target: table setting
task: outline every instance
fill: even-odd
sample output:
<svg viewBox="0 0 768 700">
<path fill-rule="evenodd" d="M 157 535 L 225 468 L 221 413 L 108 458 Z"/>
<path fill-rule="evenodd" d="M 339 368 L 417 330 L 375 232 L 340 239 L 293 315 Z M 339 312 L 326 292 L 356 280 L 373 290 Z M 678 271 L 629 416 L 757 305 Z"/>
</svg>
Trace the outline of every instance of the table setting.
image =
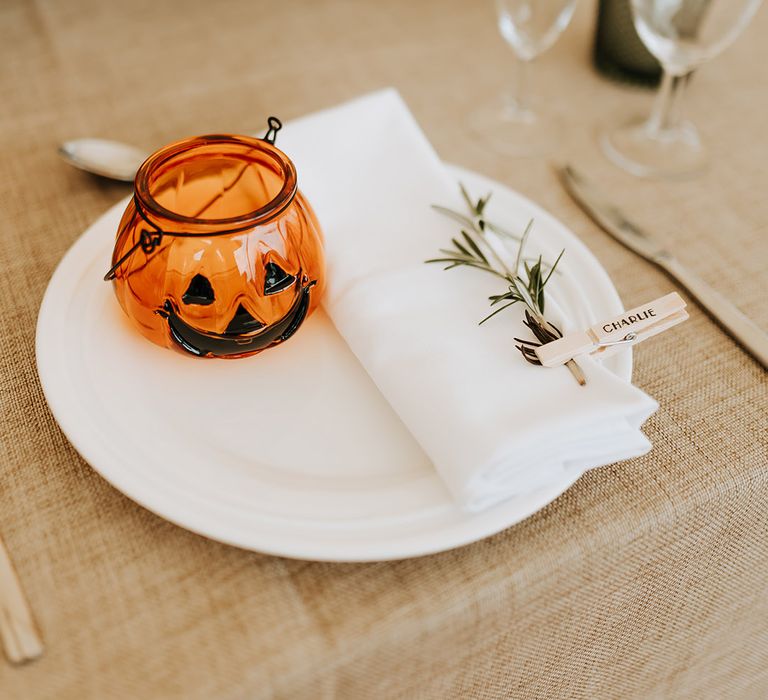
<svg viewBox="0 0 768 700">
<path fill-rule="evenodd" d="M 493 6 L 374 4 L 264 8 L 236 2 L 221 34 L 201 35 L 202 4 L 170 23 L 170 10 L 139 3 L 98 13 L 14 4 L 1 13 L 11 33 L 6 90 L 15 115 L 1 129 L 8 154 L 0 179 L 6 216 L 3 510 L 0 514 L 0 631 L 7 662 L 0 669 L 0 696 L 14 697 L 759 697 L 768 687 L 764 586 L 768 449 L 768 336 L 764 304 L 768 262 L 760 188 L 766 177 L 758 104 L 768 87 L 752 56 L 764 18 L 757 1 L 599 2 L 501 0 Z M 40 81 L 30 93 L 16 70 L 23 59 Z M 284 64 L 264 63 L 265 42 L 284 49 Z M 192 35 L 214 52 L 207 60 L 195 53 Z M 96 64 L 90 51 L 114 43 Z"/>
</svg>

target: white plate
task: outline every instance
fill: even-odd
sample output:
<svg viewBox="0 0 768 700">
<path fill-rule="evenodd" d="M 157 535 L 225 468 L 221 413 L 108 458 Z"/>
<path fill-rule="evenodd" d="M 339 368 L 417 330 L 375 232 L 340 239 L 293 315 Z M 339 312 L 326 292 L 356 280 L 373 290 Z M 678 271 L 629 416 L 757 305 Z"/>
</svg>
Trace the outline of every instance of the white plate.
<svg viewBox="0 0 768 700">
<path fill-rule="evenodd" d="M 50 281 L 39 313 L 36 346 L 39 375 L 49 405 L 67 437 L 87 462 L 120 491 L 157 514 L 194 532 L 240 547 L 283 556 L 315 560 L 360 561 L 405 558 L 445 550 L 484 538 L 524 519 L 553 500 L 572 484 L 571 477 L 526 497 L 513 499 L 480 514 L 468 515 L 455 506 L 430 463 L 321 310 L 308 320 L 296 337 L 282 347 L 242 361 L 203 361 L 154 346 L 134 332 L 102 276 L 109 265 L 115 232 L 126 201 L 109 210 L 80 237 L 64 257 Z M 607 273 L 584 245 L 560 223 L 529 200 L 498 183 L 453 166 L 450 171 L 474 192 L 494 191 L 495 218 L 512 225 L 535 218 L 537 242 L 551 249 L 567 248 L 566 264 L 583 282 L 583 296 L 592 313 L 611 317 L 623 309 Z M 610 369 L 628 381 L 632 373 L 630 350 L 605 360 Z"/>
</svg>

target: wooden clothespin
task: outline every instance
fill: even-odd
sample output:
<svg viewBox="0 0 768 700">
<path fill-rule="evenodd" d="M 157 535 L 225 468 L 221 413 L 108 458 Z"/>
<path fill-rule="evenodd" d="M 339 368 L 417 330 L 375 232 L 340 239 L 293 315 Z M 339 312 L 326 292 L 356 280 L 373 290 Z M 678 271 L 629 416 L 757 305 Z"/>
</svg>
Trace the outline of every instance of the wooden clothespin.
<svg viewBox="0 0 768 700">
<path fill-rule="evenodd" d="M 652 302 L 636 307 L 616 317 L 592 326 L 586 330 L 568 334 L 561 338 L 537 347 L 535 351 L 542 365 L 550 367 L 561 365 L 578 356 L 586 354 L 602 357 L 623 347 L 636 344 L 661 332 L 687 319 L 689 314 L 685 311 L 686 303 L 679 294 L 673 292 Z"/>
</svg>

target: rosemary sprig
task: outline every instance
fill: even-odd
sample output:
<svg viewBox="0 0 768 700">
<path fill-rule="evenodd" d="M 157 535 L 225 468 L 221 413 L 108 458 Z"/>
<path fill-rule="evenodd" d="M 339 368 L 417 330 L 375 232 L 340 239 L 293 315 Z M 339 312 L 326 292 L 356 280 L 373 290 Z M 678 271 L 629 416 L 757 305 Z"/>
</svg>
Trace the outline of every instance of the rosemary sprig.
<svg viewBox="0 0 768 700">
<path fill-rule="evenodd" d="M 507 287 L 505 292 L 489 297 L 491 307 L 498 307 L 479 322 L 484 323 L 502 311 L 518 303 L 525 304 L 525 323 L 537 341 L 514 338 L 520 344 L 515 346 L 527 361 L 533 364 L 540 364 L 534 348 L 561 337 L 563 333 L 544 316 L 546 298 L 545 289 L 565 251 L 561 251 L 554 263 L 550 266 L 540 257 L 527 259 L 524 255 L 525 245 L 533 227 L 533 219 L 529 222 L 522 236 L 517 236 L 485 218 L 485 210 L 492 193 L 473 201 L 464 186 L 459 185 L 468 210 L 468 215 L 437 205 L 432 205 L 435 210 L 461 224 L 460 235 L 451 239 L 452 248 L 440 249 L 441 257 L 433 258 L 425 262 L 445 264 L 445 270 L 463 266 L 481 270 L 503 279 Z M 519 241 L 516 258 L 512 268 L 508 264 L 504 239 Z M 583 372 L 573 359 L 566 364 L 581 386 L 586 383 Z"/>
</svg>

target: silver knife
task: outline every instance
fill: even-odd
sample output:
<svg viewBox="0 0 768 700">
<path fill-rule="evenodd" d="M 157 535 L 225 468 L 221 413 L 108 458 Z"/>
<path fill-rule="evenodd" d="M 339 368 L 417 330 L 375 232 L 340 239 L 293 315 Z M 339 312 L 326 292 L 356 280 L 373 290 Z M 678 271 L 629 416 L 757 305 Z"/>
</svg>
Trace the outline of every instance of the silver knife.
<svg viewBox="0 0 768 700">
<path fill-rule="evenodd" d="M 686 268 L 658 241 L 647 232 L 631 221 L 615 206 L 601 197 L 589 182 L 569 164 L 558 169 L 562 183 L 575 202 L 604 230 L 629 249 L 659 267 L 680 284 L 716 322 L 764 367 L 768 370 L 768 335 L 746 316 L 702 279 Z"/>
</svg>

